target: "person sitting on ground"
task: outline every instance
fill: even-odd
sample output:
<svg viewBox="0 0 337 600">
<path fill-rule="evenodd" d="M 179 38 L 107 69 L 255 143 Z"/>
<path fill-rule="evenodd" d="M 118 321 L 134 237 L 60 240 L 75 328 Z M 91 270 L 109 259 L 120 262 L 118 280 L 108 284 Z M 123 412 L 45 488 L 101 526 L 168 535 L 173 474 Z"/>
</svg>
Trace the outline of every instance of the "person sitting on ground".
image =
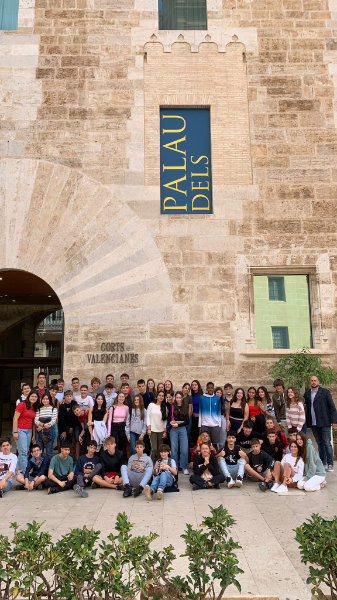
<svg viewBox="0 0 337 600">
<path fill-rule="evenodd" d="M 259 438 L 259 433 L 253 430 L 253 423 L 249 418 L 243 422 L 243 427 L 241 431 L 237 434 L 236 438 L 236 442 L 246 453 L 251 451 L 251 443 L 253 438 Z"/>
<path fill-rule="evenodd" d="M 313 445 L 312 441 L 302 432 L 298 432 L 296 438 L 297 444 L 299 445 L 301 452 L 301 456 L 304 463 L 304 472 L 305 476 L 301 480 L 297 482 L 297 487 L 306 491 L 311 492 L 317 491 L 326 486 L 326 474 L 324 466 L 318 454 Z"/>
<path fill-rule="evenodd" d="M 71 445 L 65 441 L 60 449 L 60 453 L 54 456 L 51 460 L 48 471 L 48 476 L 46 481 L 46 485 L 48 488 L 48 494 L 52 494 L 62 492 L 71 489 L 75 482 L 73 460 L 70 455 Z"/>
<path fill-rule="evenodd" d="M 50 458 L 43 455 L 39 444 L 33 444 L 31 448 L 31 457 L 29 458 L 25 473 L 16 475 L 17 484 L 15 488 L 17 490 L 23 490 L 32 491 L 35 489 L 42 489 L 46 481 L 48 474 L 48 470 L 50 463 Z"/>
<path fill-rule="evenodd" d="M 189 469 L 193 469 L 193 464 L 197 456 L 200 455 L 201 451 L 200 447 L 202 443 L 208 443 L 210 447 L 210 451 L 212 455 L 216 457 L 218 452 L 216 448 L 212 445 L 209 434 L 207 431 L 202 430 L 198 438 L 196 446 L 193 447 L 191 454 L 191 461 L 189 465 Z"/>
<path fill-rule="evenodd" d="M 291 442 L 289 445 L 290 453 L 284 455 L 281 463 L 277 462 L 275 463 L 273 472 L 275 481 L 271 491 L 278 493 L 284 493 L 288 492 L 288 487 L 297 488 L 297 483 L 303 480 L 304 468 L 304 463 L 301 454 L 300 448 L 296 442 Z"/>
<path fill-rule="evenodd" d="M 269 429 L 267 433 L 267 440 L 263 442 L 261 449 L 264 451 L 276 461 L 281 461 L 283 456 L 283 447 L 279 440 L 276 437 L 276 432 L 271 429 Z"/>
<path fill-rule="evenodd" d="M 153 470 L 153 463 L 150 457 L 144 453 L 145 444 L 142 440 L 137 440 L 135 445 L 136 453 L 129 458 L 128 465 L 121 465 L 121 471 L 124 487 L 123 497 L 128 497 L 132 495 L 132 487 L 135 488 L 133 492 L 134 497 L 138 497 L 149 482 L 152 476 Z"/>
<path fill-rule="evenodd" d="M 155 464 L 154 469 L 154 477 L 151 486 L 147 484 L 143 490 L 148 501 L 152 500 L 153 493 L 156 493 L 157 499 L 161 501 L 165 488 L 173 485 L 175 481 L 175 477 L 177 476 L 177 467 L 175 461 L 169 457 L 170 451 L 170 447 L 166 444 L 161 444 L 159 448 L 160 458 Z"/>
<path fill-rule="evenodd" d="M 273 463 L 273 460 L 265 451 L 261 450 L 261 442 L 257 439 L 252 439 L 252 451 L 247 455 L 245 469 L 247 476 L 254 481 L 258 481 L 260 489 L 263 491 L 271 486 L 272 478 L 272 474 L 271 467 Z"/>
<path fill-rule="evenodd" d="M 123 453 L 116 448 L 116 442 L 115 437 L 111 436 L 106 439 L 106 450 L 102 452 L 98 462 L 101 466 L 99 473 L 93 476 L 93 481 L 94 485 L 91 487 L 102 487 L 112 489 L 120 487 L 123 482 L 121 475 L 121 467 L 124 462 Z"/>
<path fill-rule="evenodd" d="M 12 477 L 15 471 L 17 464 L 17 456 L 11 452 L 12 447 L 10 438 L 5 437 L 0 440 L 0 498 L 2 498 L 4 493 L 9 491 L 12 486 Z"/>
<path fill-rule="evenodd" d="M 196 458 L 193 465 L 193 473 L 190 478 L 190 482 L 192 485 L 193 490 L 204 489 L 210 489 L 212 488 L 219 489 L 221 483 L 225 482 L 225 477 L 220 470 L 217 458 L 211 454 L 210 447 L 208 443 L 202 443 L 200 448 L 201 452 Z"/>
<path fill-rule="evenodd" d="M 229 430 L 227 434 L 227 440 L 224 446 L 217 455 L 220 469 L 227 481 L 228 488 L 237 487 L 242 487 L 245 467 L 247 456 L 237 443 L 237 435 L 235 431 Z"/>
<path fill-rule="evenodd" d="M 262 443 L 267 440 L 267 436 L 268 430 L 273 430 L 275 431 L 277 440 L 282 444 L 284 451 L 285 451 L 289 444 L 289 443 L 284 433 L 276 427 L 275 421 L 273 417 L 266 417 L 265 421 L 265 425 L 266 427 L 264 432 L 262 436 L 258 436 L 262 441 Z"/>
<path fill-rule="evenodd" d="M 99 462 L 99 458 L 95 455 L 97 448 L 97 443 L 95 440 L 91 440 L 88 444 L 86 454 L 81 456 L 77 462 L 75 470 L 76 483 L 73 488 L 74 492 L 81 497 L 88 497 L 88 493 L 84 491 L 84 487 L 89 487 L 93 482 L 93 477 L 100 471 L 101 467 Z"/>
</svg>

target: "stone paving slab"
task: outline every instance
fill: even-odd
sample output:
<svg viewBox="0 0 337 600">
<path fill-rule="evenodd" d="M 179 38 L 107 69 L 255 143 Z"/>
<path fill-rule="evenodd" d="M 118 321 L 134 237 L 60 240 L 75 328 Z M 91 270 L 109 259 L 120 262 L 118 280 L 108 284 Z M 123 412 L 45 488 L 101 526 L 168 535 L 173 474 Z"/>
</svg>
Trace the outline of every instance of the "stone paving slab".
<svg viewBox="0 0 337 600">
<path fill-rule="evenodd" d="M 150 504 L 144 497 L 123 499 L 121 492 L 99 489 L 89 491 L 89 499 L 78 498 L 72 491 L 50 496 L 45 491 L 27 492 L 12 491 L 6 494 L 0 502 L 1 512 L 0 533 L 11 535 L 10 523 L 15 521 L 21 525 L 33 520 L 44 521 L 44 528 L 49 530 L 56 539 L 73 527 L 86 526 L 101 530 L 105 536 L 113 529 L 117 512 L 123 510 L 134 524 L 134 534 L 146 534 L 154 530 L 160 537 L 153 543 L 158 549 L 172 543 L 177 555 L 183 552 L 184 546 L 181 536 L 187 522 L 196 527 L 209 511 L 209 505 L 216 506 L 224 504 L 236 521 L 233 531 L 233 536 L 243 548 L 238 552 L 240 566 L 245 572 L 239 577 L 242 588 L 242 595 L 251 597 L 256 596 L 277 597 L 281 600 L 311 600 L 311 593 L 305 582 L 307 570 L 301 562 L 297 543 L 292 530 L 299 525 L 315 511 L 327 518 L 335 516 L 337 507 L 337 473 L 327 473 L 328 484 L 322 491 L 311 494 L 292 489 L 287 495 L 279 496 L 268 491 L 264 493 L 259 490 L 256 483 L 245 481 L 242 489 L 236 488 L 193 492 L 186 476 L 179 476 L 180 493 L 165 494 L 162 503 L 154 499 Z M 176 570 L 185 574 L 187 567 L 186 559 L 180 559 L 176 561 Z M 225 598 L 241 596 L 234 587 L 228 590 Z"/>
</svg>

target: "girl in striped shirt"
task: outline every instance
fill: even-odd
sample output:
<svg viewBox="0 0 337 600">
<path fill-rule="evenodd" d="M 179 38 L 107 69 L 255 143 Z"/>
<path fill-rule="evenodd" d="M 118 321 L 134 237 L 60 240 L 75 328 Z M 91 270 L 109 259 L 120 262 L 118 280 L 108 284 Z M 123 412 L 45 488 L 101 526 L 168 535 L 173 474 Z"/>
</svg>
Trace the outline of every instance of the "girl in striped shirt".
<svg viewBox="0 0 337 600">
<path fill-rule="evenodd" d="M 300 432 L 305 424 L 305 411 L 303 403 L 300 398 L 299 392 L 291 387 L 287 389 L 286 410 L 286 418 L 288 430 L 291 427 L 296 427 Z"/>
</svg>

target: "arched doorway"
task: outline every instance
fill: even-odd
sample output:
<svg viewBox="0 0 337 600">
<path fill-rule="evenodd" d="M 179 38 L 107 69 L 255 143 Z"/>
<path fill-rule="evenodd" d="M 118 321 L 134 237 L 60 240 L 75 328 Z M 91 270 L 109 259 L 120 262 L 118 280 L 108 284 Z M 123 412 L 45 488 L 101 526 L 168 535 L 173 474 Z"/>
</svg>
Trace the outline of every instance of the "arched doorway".
<svg viewBox="0 0 337 600">
<path fill-rule="evenodd" d="M 10 431 L 10 421 L 14 411 L 16 399 L 20 397 L 21 384 L 24 382 L 35 385 L 36 375 L 39 370 L 45 371 L 49 383 L 53 376 L 60 376 L 62 372 L 63 342 L 63 315 L 61 303 L 54 291 L 44 280 L 26 271 L 14 269 L 1 269 L 0 274 L 0 387 L 1 391 L 0 410 L 0 433 Z"/>
</svg>

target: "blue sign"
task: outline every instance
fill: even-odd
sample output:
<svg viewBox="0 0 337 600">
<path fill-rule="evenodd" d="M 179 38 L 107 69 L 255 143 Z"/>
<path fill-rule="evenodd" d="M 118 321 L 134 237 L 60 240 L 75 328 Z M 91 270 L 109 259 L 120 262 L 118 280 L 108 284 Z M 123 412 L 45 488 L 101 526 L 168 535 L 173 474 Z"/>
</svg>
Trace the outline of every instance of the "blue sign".
<svg viewBox="0 0 337 600">
<path fill-rule="evenodd" d="M 211 147 L 210 140 L 210 112 L 208 108 L 178 108 L 160 109 L 161 175 L 161 214 L 193 214 L 212 213 Z"/>
</svg>

